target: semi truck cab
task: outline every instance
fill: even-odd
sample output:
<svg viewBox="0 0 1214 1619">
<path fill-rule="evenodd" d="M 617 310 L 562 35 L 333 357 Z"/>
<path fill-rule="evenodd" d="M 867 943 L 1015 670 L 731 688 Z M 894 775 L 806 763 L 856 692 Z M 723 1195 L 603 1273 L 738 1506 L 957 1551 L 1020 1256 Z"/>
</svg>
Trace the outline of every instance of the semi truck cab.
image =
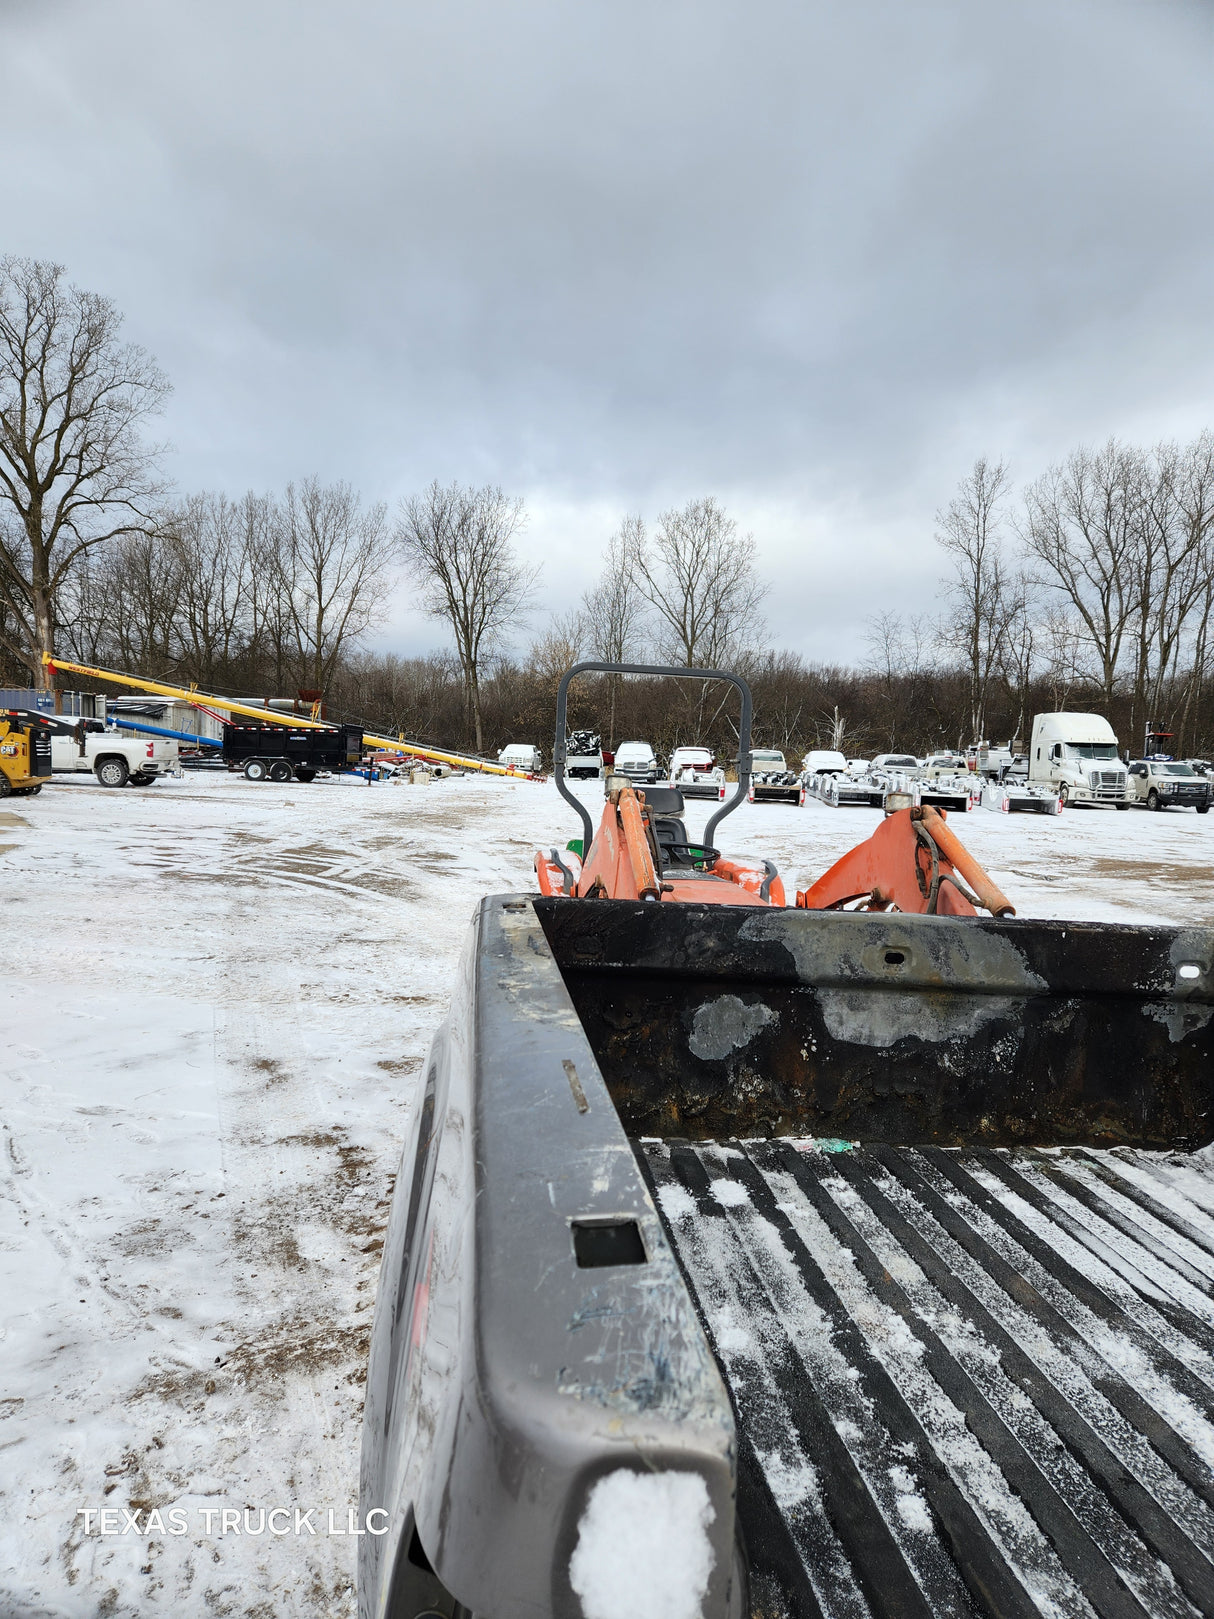
<svg viewBox="0 0 1214 1619">
<path fill-rule="evenodd" d="M 1112 803 L 1119 809 L 1127 809 L 1131 802 L 1127 771 L 1119 756 L 1117 737 L 1106 719 L 1096 714 L 1052 713 L 1034 717 L 1029 754 L 1028 781 L 1054 787 L 1062 803 Z"/>
</svg>

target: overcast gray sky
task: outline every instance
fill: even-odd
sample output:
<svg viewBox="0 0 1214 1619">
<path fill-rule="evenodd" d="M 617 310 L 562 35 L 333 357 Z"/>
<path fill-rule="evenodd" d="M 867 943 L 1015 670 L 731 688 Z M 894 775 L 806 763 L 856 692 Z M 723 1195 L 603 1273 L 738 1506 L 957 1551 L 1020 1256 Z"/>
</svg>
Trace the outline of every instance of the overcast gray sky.
<svg viewBox="0 0 1214 1619">
<path fill-rule="evenodd" d="M 314 471 L 391 501 L 433 479 L 496 482 L 525 496 L 532 517 L 523 547 L 545 566 L 545 606 L 573 606 L 619 516 L 716 493 L 760 542 L 772 641 L 819 660 L 857 657 L 872 611 L 932 609 L 938 573 L 931 521 L 977 453 L 1005 454 L 1022 480 L 1081 440 L 1192 434 L 1211 423 L 1214 374 L 1214 7 L 1201 0 L 560 0 L 0 0 L 0 249 L 62 261 L 78 283 L 111 296 L 172 378 L 169 470 L 182 488 L 269 489 Z M 405 653 L 440 639 L 400 596 L 383 642 Z"/>
</svg>

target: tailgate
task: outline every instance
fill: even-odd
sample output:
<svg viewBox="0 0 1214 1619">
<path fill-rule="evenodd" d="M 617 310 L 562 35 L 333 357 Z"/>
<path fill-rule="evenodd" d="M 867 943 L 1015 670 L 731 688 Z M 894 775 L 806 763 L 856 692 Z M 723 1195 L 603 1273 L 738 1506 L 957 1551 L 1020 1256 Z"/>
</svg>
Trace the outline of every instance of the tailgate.
<svg viewBox="0 0 1214 1619">
<path fill-rule="evenodd" d="M 837 1152 L 787 1140 L 727 1144 L 646 1141 L 637 1148 L 708 1335 L 733 1393 L 739 1437 L 738 1510 L 752 1567 L 753 1615 L 1047 1615 L 1158 1616 L 1214 1613 L 1214 1174 L 1206 1152 L 1190 1159 L 1137 1152 L 974 1151 L 881 1146 Z"/>
</svg>

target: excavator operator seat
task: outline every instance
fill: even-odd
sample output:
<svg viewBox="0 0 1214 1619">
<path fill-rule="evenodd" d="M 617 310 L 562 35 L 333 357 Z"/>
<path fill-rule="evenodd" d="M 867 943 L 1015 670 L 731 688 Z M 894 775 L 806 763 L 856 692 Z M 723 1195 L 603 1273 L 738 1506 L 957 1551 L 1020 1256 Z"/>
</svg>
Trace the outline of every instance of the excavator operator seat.
<svg viewBox="0 0 1214 1619">
<path fill-rule="evenodd" d="M 666 869 L 673 865 L 691 867 L 694 863 L 686 851 L 689 839 L 682 817 L 684 809 L 684 798 L 680 790 L 667 787 L 649 787 L 644 790 L 645 803 L 661 857 L 662 868 Z"/>
</svg>

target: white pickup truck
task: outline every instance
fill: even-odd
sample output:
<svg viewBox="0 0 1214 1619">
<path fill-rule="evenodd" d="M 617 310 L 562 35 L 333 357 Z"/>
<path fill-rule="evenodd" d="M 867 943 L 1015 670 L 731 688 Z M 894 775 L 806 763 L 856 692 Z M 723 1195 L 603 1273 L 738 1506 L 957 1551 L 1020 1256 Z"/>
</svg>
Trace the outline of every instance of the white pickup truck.
<svg viewBox="0 0 1214 1619">
<path fill-rule="evenodd" d="M 1169 807 L 1193 808 L 1201 815 L 1209 812 L 1213 788 L 1210 781 L 1196 772 L 1189 764 L 1180 761 L 1149 758 L 1132 762 L 1129 767 L 1129 789 L 1134 802 L 1154 811 L 1161 811 Z"/>
<path fill-rule="evenodd" d="M 127 785 L 144 786 L 152 784 L 164 774 L 180 774 L 177 740 L 134 736 L 101 726 L 100 722 L 84 720 L 73 723 L 61 719 L 52 738 L 52 768 L 54 773 L 92 772 L 103 786 L 117 788 Z"/>
</svg>

